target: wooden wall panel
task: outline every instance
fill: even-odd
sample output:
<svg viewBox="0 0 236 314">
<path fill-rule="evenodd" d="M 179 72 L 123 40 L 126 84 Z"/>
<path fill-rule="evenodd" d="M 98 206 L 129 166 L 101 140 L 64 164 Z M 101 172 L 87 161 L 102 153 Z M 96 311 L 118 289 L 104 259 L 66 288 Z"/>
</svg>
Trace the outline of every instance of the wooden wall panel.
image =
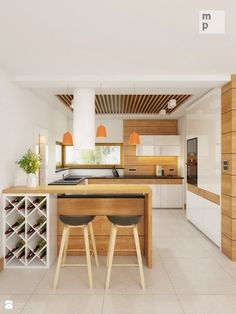
<svg viewBox="0 0 236 314">
<path fill-rule="evenodd" d="M 222 132 L 223 134 L 229 132 L 235 132 L 236 130 L 236 110 L 233 110 L 226 112 L 223 114 L 222 115 Z"/>
<path fill-rule="evenodd" d="M 236 153 L 236 132 L 232 132 L 234 131 L 230 132 L 229 132 L 222 134 L 222 153 Z"/>
<path fill-rule="evenodd" d="M 236 197 L 232 197 L 228 195 L 222 194 L 221 200 L 221 204 L 222 214 L 226 215 L 227 216 L 232 218 L 236 218 Z"/>
<path fill-rule="evenodd" d="M 231 259 L 236 261 L 236 77 L 235 75 L 231 77 L 231 81 L 222 88 L 222 108 L 221 112 L 222 116 L 222 128 L 221 126 L 222 134 L 222 165 L 221 186 L 222 212 L 221 216 L 222 234 L 222 241 L 221 245 L 223 253 Z M 224 171 L 223 163 L 224 159 L 228 161 L 228 169 Z"/>
<path fill-rule="evenodd" d="M 1 272 L 4 268 L 4 263 L 3 260 L 4 262 L 3 258 L 0 258 L 0 270 Z"/>
<path fill-rule="evenodd" d="M 228 169 L 226 170 L 225 171 L 222 167 L 222 173 L 225 174 L 229 174 L 236 175 L 236 154 L 228 154 L 222 153 L 222 163 L 224 160 L 228 160 Z"/>
<path fill-rule="evenodd" d="M 229 174 L 222 174 L 221 177 L 221 190 L 222 194 L 228 195 L 232 197 L 236 197 L 236 176 Z"/>
<path fill-rule="evenodd" d="M 223 234 L 222 233 L 221 244 L 221 252 L 227 256 L 230 259 L 234 261 L 236 261 L 236 241 L 233 240 L 229 238 Z"/>
<path fill-rule="evenodd" d="M 175 171 L 173 174 L 178 175 L 178 157 L 148 157 L 136 156 L 136 146 L 130 145 L 128 143 L 129 139 L 129 135 L 135 130 L 141 135 L 178 135 L 178 120 L 124 120 L 123 129 L 124 127 L 124 174 L 131 174 L 128 172 L 128 168 L 136 168 L 137 170 L 134 174 L 143 175 L 155 175 L 155 167 L 157 164 L 162 166 L 165 170 L 165 174 L 169 174 L 169 169 L 174 167 Z"/>
</svg>

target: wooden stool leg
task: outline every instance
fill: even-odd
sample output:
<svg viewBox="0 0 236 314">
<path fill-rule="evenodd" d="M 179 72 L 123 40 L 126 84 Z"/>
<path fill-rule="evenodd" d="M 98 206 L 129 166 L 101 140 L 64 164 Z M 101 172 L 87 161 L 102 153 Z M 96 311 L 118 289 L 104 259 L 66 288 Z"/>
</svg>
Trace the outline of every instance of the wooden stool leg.
<svg viewBox="0 0 236 314">
<path fill-rule="evenodd" d="M 86 252 L 87 265 L 88 271 L 89 286 L 91 290 L 93 287 L 92 276 L 91 265 L 91 261 L 89 245 L 88 228 L 88 227 L 86 224 L 83 229 L 84 233 L 85 248 Z"/>
<path fill-rule="evenodd" d="M 140 275 L 142 289 L 143 288 L 144 290 L 145 286 L 144 276 L 143 269 L 142 258 L 141 253 L 139 239 L 137 227 L 137 225 L 134 225 L 133 227 L 133 231 L 135 243 L 137 255 L 138 262 Z"/>
<path fill-rule="evenodd" d="M 66 238 L 65 245 L 64 249 L 62 262 L 62 266 L 65 264 L 66 260 L 68 246 L 69 238 L 70 231 L 70 227 L 68 227 L 68 232 Z"/>
<path fill-rule="evenodd" d="M 116 225 L 112 225 L 111 239 L 110 246 L 108 254 L 109 257 L 107 270 L 106 279 L 105 288 L 108 289 L 110 284 L 111 271 L 113 259 L 114 254 L 115 244 L 117 232 L 117 227 Z"/>
<path fill-rule="evenodd" d="M 108 249 L 107 254 L 106 267 L 108 267 L 108 263 L 110 258 L 109 253 L 110 255 L 110 251 L 112 236 L 112 231 L 113 229 L 111 225 L 111 228 L 109 240 Z"/>
<path fill-rule="evenodd" d="M 97 252 L 96 244 L 94 235 L 92 223 L 91 222 L 87 225 L 89 226 L 89 230 L 91 238 L 92 246 L 95 259 L 96 266 L 98 267 L 99 265 L 98 259 Z"/>
<path fill-rule="evenodd" d="M 62 236 L 60 248 L 57 264 L 54 280 L 53 287 L 55 290 L 57 287 L 60 271 L 64 249 L 67 236 L 69 229 L 67 226 L 64 226 L 63 230 L 63 234 Z"/>
</svg>

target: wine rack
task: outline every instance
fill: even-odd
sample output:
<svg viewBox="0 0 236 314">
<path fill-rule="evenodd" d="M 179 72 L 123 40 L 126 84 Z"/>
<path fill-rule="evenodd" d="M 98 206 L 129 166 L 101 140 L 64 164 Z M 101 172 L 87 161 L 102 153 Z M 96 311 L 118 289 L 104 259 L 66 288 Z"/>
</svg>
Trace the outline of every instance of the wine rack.
<svg viewBox="0 0 236 314">
<path fill-rule="evenodd" d="M 3 198 L 3 207 L 4 217 L 3 221 L 4 225 L 3 232 L 4 230 L 4 264 L 5 268 L 16 268 L 20 267 L 35 268 L 48 268 L 52 262 L 52 255 L 49 253 L 50 249 L 49 242 L 51 237 L 50 232 L 49 220 L 51 215 L 50 210 L 50 198 L 48 194 L 44 195 L 43 194 L 39 195 L 30 194 L 24 195 L 7 195 L 5 194 Z"/>
</svg>

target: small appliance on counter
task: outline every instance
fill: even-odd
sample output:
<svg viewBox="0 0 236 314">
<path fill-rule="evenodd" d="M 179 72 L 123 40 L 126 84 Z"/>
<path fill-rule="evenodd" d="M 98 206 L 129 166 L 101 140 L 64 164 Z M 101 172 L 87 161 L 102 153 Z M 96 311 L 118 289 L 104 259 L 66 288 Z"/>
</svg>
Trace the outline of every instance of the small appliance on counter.
<svg viewBox="0 0 236 314">
<path fill-rule="evenodd" d="M 158 165 L 156 165 L 156 176 L 163 176 L 164 174 L 164 170 L 162 166 Z"/>
</svg>

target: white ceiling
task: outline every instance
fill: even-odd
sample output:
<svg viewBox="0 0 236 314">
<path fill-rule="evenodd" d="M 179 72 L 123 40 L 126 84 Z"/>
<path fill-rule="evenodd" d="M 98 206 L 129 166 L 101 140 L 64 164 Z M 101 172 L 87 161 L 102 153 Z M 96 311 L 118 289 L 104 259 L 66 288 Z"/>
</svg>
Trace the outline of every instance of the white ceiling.
<svg viewBox="0 0 236 314">
<path fill-rule="evenodd" d="M 236 21 L 235 17 L 236 1 L 230 0 L 171 0 L 61 0 L 44 0 L 38 1 L 32 0 L 10 1 L 0 0 L 0 65 L 11 74 L 17 83 L 32 90 L 45 98 L 53 96 L 56 91 L 61 92 L 78 87 L 86 86 L 95 87 L 97 92 L 134 93 L 134 80 L 136 93 L 148 93 L 152 92 L 163 93 L 181 93 L 192 91 L 196 99 L 210 89 L 222 85 L 230 79 L 230 74 L 236 73 Z M 226 20 L 226 33 L 222 35 L 199 35 L 198 30 L 198 17 L 201 9 L 225 10 Z"/>
</svg>

